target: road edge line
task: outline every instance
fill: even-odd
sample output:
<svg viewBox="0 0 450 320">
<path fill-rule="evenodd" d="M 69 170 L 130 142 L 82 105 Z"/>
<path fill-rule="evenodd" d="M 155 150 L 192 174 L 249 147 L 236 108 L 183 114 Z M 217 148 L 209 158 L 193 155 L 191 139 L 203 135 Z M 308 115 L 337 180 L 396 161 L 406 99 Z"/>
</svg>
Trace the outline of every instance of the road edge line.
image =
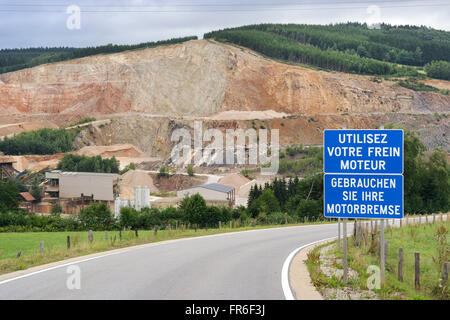
<svg viewBox="0 0 450 320">
<path fill-rule="evenodd" d="M 301 250 L 305 249 L 310 246 L 315 245 L 319 243 L 332 240 L 337 239 L 337 235 L 333 237 L 327 238 L 315 241 L 299 247 L 293 250 L 284 261 L 281 273 L 281 281 L 283 293 L 286 300 L 296 300 L 290 284 L 289 274 L 289 270 L 292 262 L 294 258 Z"/>
</svg>

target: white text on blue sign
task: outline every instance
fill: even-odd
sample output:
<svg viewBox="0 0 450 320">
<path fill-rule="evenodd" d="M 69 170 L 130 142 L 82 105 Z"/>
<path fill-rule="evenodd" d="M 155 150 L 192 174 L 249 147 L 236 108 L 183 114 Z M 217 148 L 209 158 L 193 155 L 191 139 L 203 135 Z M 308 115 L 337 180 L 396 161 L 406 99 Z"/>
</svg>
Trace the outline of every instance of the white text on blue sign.
<svg viewBox="0 0 450 320">
<path fill-rule="evenodd" d="M 324 169 L 325 173 L 350 173 L 399 174 L 403 174 L 403 130 L 324 130 Z"/>
<path fill-rule="evenodd" d="M 355 175 L 337 174 L 325 174 L 324 179 L 324 209 L 325 217 L 332 218 L 403 218 L 403 175 L 378 175 L 370 174 L 366 175 L 362 174 Z"/>
</svg>

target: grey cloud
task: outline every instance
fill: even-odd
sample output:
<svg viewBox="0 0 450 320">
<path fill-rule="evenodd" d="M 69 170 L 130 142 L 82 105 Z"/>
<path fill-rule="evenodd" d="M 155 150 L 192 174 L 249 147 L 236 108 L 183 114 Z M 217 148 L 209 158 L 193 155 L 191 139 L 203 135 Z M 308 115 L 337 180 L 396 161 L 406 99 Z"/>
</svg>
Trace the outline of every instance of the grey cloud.
<svg viewBox="0 0 450 320">
<path fill-rule="evenodd" d="M 440 29 L 450 30 L 450 19 L 449 6 L 441 7 L 428 6 L 422 7 L 414 6 L 423 2 L 399 0 L 389 3 L 380 0 L 376 1 L 327 0 L 318 0 L 316 5 L 311 5 L 312 0 L 298 1 L 281 1 L 283 5 L 274 0 L 266 1 L 266 7 L 262 7 L 258 1 L 245 1 L 248 6 L 242 7 L 243 2 L 221 0 L 215 1 L 198 0 L 194 2 L 166 1 L 147 1 L 143 0 L 125 1 L 61 1 L 41 0 L 46 4 L 58 4 L 58 7 L 17 7 L 5 6 L 18 4 L 14 1 L 0 1 L 0 10 L 18 10 L 13 12 L 0 12 L 0 48 L 40 46 L 73 46 L 77 47 L 99 45 L 109 43 L 134 43 L 159 40 L 190 35 L 196 35 L 200 37 L 206 32 L 223 28 L 263 22 L 286 23 L 314 23 L 321 24 L 352 21 L 366 22 L 368 15 L 365 7 L 375 3 L 381 6 L 381 21 L 394 24 L 425 25 Z M 67 30 L 66 23 L 68 16 L 65 12 L 65 5 L 76 3 L 82 8 L 80 30 Z M 103 9 L 92 5 L 105 6 L 103 10 L 124 10 L 119 7 L 113 8 L 112 5 L 135 5 L 130 10 L 174 10 L 178 12 L 151 13 L 147 12 L 88 13 L 84 11 L 101 10 Z M 202 6 L 186 7 L 185 4 L 197 5 L 207 3 L 212 6 L 207 7 Z M 159 8 L 138 7 L 145 5 L 167 5 Z M 301 7 L 288 4 L 309 3 Z M 35 11 L 51 10 L 59 12 L 37 12 Z M 427 3 L 445 3 L 442 1 L 431 1 Z M 383 6 L 401 5 L 402 7 L 383 7 Z M 177 3 L 177 7 L 166 7 Z M 35 12 L 24 12 L 33 8 Z M 232 10 L 223 12 L 217 10 Z"/>
</svg>

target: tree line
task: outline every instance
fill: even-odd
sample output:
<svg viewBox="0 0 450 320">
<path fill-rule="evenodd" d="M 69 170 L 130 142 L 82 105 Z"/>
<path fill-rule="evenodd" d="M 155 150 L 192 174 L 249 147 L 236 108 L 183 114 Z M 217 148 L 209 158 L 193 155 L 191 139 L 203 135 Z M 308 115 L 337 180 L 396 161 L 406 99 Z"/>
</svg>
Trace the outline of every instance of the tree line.
<svg viewBox="0 0 450 320">
<path fill-rule="evenodd" d="M 405 26 L 393 26 L 386 24 L 381 24 L 380 29 L 370 29 L 366 24 L 354 23 L 318 25 L 292 24 L 259 24 L 221 30 L 206 33 L 203 38 L 213 38 L 219 41 L 226 41 L 248 47 L 270 57 L 299 63 L 308 64 L 327 69 L 345 72 L 376 75 L 404 75 L 415 76 L 419 75 L 415 69 L 405 66 L 422 66 L 433 61 L 450 61 L 450 33 L 425 27 Z"/>
<path fill-rule="evenodd" d="M 120 163 L 114 156 L 111 158 L 105 158 L 103 159 L 100 155 L 91 157 L 83 155 L 67 154 L 58 162 L 57 169 L 65 171 L 80 172 L 86 172 L 109 173 L 119 173 L 119 167 Z"/>
<path fill-rule="evenodd" d="M 425 70 L 428 76 L 439 79 L 448 80 L 450 80 L 450 62 L 444 61 L 433 61 L 425 65 Z"/>
<path fill-rule="evenodd" d="M 341 24 L 319 25 L 293 24 L 262 24 L 241 27 L 245 30 L 252 29 L 278 34 L 301 43 L 314 45 L 323 50 L 332 49 L 346 52 L 357 53 L 361 56 L 401 64 L 417 66 L 423 66 L 427 63 L 436 60 L 450 61 L 450 33 L 425 27 L 405 26 L 392 26 L 388 24 L 381 24 L 379 28 L 370 28 L 364 23 L 339 23 Z"/>
<path fill-rule="evenodd" d="M 52 129 L 46 128 L 25 132 L 9 137 L 6 136 L 2 139 L 0 139 L 0 151 L 8 155 L 16 155 L 35 154 L 39 155 L 61 153 L 71 151 L 73 141 L 79 130 Z"/>
<path fill-rule="evenodd" d="M 270 57 L 296 63 L 307 64 L 330 70 L 351 73 L 375 75 L 412 75 L 418 73 L 410 67 L 402 66 L 361 56 L 332 49 L 323 50 L 316 46 L 309 44 L 303 44 L 299 42 L 277 34 L 256 30 L 234 30 L 226 30 L 205 34 L 205 38 L 213 38 L 219 41 L 226 41 L 234 43 L 238 45 L 244 46 Z"/>
<path fill-rule="evenodd" d="M 80 48 L 60 47 L 62 48 L 36 48 L 14 49 L 6 49 L 0 50 L 0 73 L 10 72 L 43 64 L 63 61 L 90 56 L 100 54 L 105 54 L 116 53 L 125 51 L 157 47 L 158 46 L 175 44 L 197 39 L 197 36 L 187 36 L 189 37 L 175 38 L 153 42 L 148 42 L 132 45 L 118 45 L 110 44 L 99 46 Z"/>
</svg>

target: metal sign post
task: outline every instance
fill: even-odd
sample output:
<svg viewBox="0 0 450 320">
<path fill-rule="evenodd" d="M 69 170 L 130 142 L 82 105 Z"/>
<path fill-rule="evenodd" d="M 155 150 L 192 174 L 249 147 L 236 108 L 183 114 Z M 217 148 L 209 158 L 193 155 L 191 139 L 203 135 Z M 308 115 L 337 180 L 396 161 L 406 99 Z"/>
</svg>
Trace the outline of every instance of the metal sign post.
<svg viewBox="0 0 450 320">
<path fill-rule="evenodd" d="M 384 242 L 385 244 L 384 235 L 384 220 L 381 219 L 380 222 L 380 244 L 379 242 L 380 250 L 380 284 L 383 285 L 385 281 L 385 262 L 386 264 L 385 257 L 385 247 Z"/>
<path fill-rule="evenodd" d="M 347 232 L 347 218 L 344 218 L 343 221 L 343 281 L 346 285 L 348 281 L 348 264 L 347 253 L 348 249 Z"/>
<path fill-rule="evenodd" d="M 341 251 L 341 240 L 340 231 L 341 227 L 340 229 L 341 218 L 338 218 L 338 250 Z"/>
</svg>

